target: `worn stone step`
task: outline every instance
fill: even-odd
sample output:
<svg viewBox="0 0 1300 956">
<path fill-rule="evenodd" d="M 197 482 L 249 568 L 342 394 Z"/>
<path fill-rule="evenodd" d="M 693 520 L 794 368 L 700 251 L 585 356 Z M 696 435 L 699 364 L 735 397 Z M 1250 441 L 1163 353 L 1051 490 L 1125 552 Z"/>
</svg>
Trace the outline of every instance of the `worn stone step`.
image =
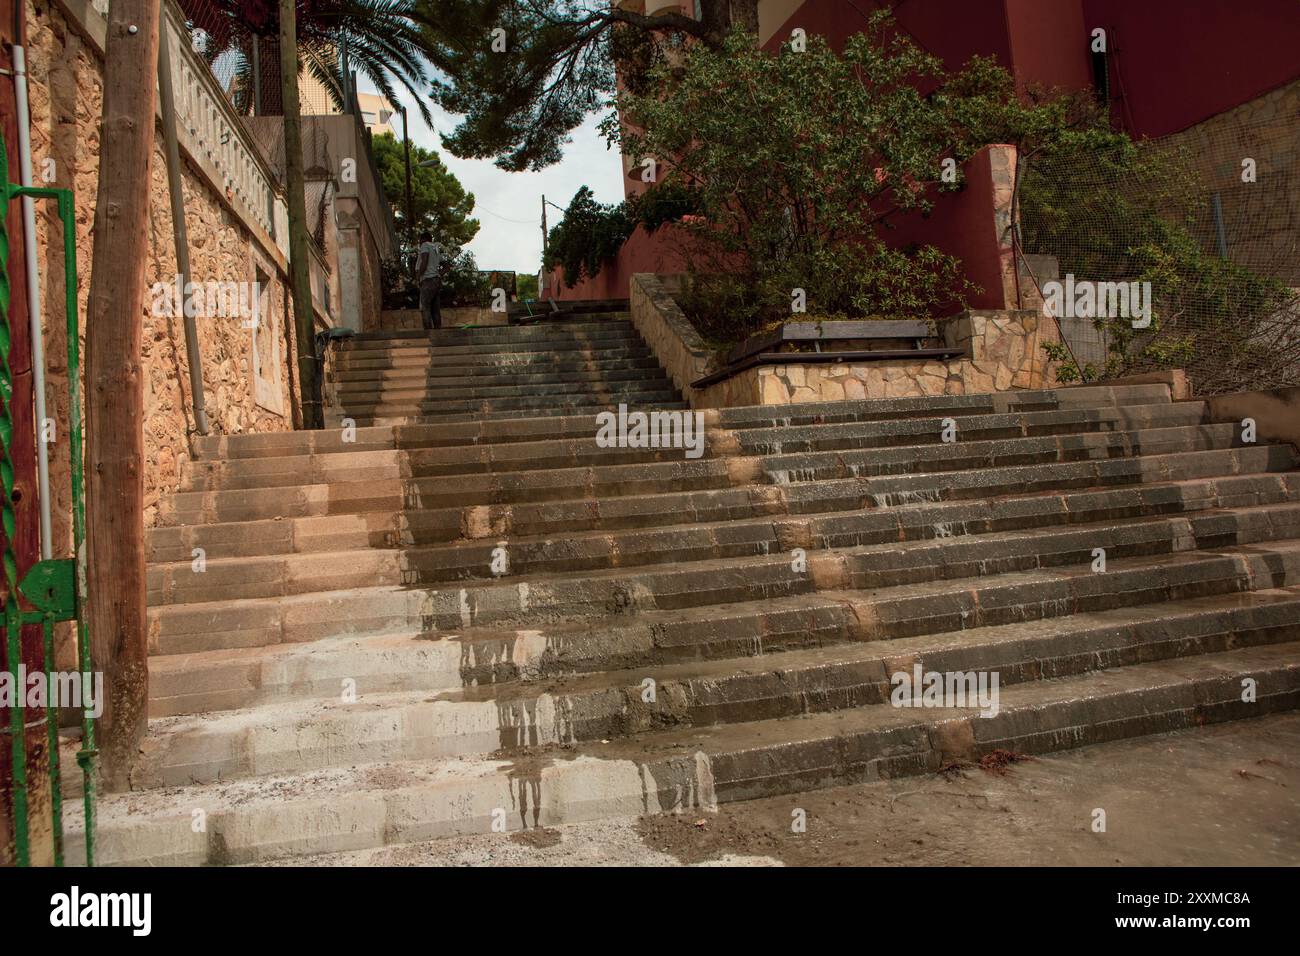
<svg viewBox="0 0 1300 956">
<path fill-rule="evenodd" d="M 1036 455 L 1015 446 L 982 449 L 973 443 L 960 448 L 960 457 L 948 446 L 939 446 L 948 457 L 927 457 L 922 449 L 890 449 L 854 463 L 841 453 L 781 459 L 701 459 L 577 468 L 461 475 L 453 485 L 440 478 L 403 477 L 396 463 L 390 479 L 372 471 L 357 481 L 311 482 L 313 465 L 293 463 L 287 471 L 297 479 L 265 479 L 267 486 L 237 490 L 204 490 L 177 492 L 160 503 L 159 526 L 208 524 L 218 522 L 457 507 L 472 510 L 469 519 L 496 532 L 509 526 L 509 510 L 488 507 L 534 502 L 543 507 L 553 502 L 718 490 L 767 483 L 774 487 L 752 491 L 759 501 L 785 499 L 794 513 L 829 509 L 818 501 L 826 494 L 845 500 L 838 507 L 873 507 L 1111 484 L 1177 480 L 1222 474 L 1225 466 L 1249 473 L 1293 469 L 1299 459 L 1291 445 L 1260 445 L 1231 449 L 1213 447 L 1213 433 L 1197 428 L 1189 440 L 1173 434 L 1163 443 L 1149 437 L 1134 443 L 1129 436 L 1112 434 L 1094 440 L 1024 439 L 1036 447 Z M 1165 452 L 1188 446 L 1211 445 L 1203 451 Z M 186 468 L 185 481 L 210 481 Z M 239 480 L 257 485 L 252 475 Z M 766 471 L 773 465 L 798 465 Z M 1220 444 L 1233 437 L 1224 431 Z"/>
<path fill-rule="evenodd" d="M 1115 431 L 1195 425 L 1206 422 L 1204 402 L 1184 402 L 1108 408 L 1073 408 L 1003 414 L 916 418 L 891 421 L 848 422 L 797 426 L 749 428 L 732 432 L 738 449 L 745 454 L 777 455 L 828 450 L 871 448 L 938 442 L 953 444 L 964 442 L 1097 431 Z M 945 437 L 947 422 L 954 423 L 950 439 Z"/>
<path fill-rule="evenodd" d="M 539 629 L 464 628 L 449 632 L 409 631 L 323 639 L 319 641 L 159 655 L 150 659 L 152 716 L 232 709 L 307 697 L 338 696 L 346 678 L 364 693 L 418 690 L 440 690 L 642 665 L 729 658 L 837 643 L 855 639 L 858 625 L 850 604 L 838 596 L 803 594 L 784 598 L 615 617 L 608 622 L 550 623 Z"/>
<path fill-rule="evenodd" d="M 182 470 L 182 492 L 213 491 L 353 481 L 548 470 L 553 472 L 651 461 L 700 460 L 727 455 L 731 434 L 708 428 L 708 418 L 695 420 L 706 428 L 701 438 L 692 439 L 701 457 L 688 460 L 686 448 L 603 447 L 597 442 L 598 416 L 535 420 L 514 430 L 448 426 L 444 431 L 419 432 L 420 447 L 382 450 L 327 452 L 307 457 L 188 461 Z M 909 446 L 829 451 L 762 457 L 731 457 L 735 474 L 777 485 L 833 479 L 1009 467 L 1020 465 L 1228 448 L 1240 442 L 1234 425 L 1226 424 L 1117 432 L 1110 431 Z M 551 438 L 539 438 L 550 422 L 555 422 Z M 177 507 L 192 503 L 177 499 Z"/>
<path fill-rule="evenodd" d="M 1106 573 L 1093 572 L 1090 565 L 1074 565 L 956 580 L 943 579 L 856 592 L 867 621 L 865 628 L 872 639 L 906 637 L 1050 618 L 1135 605 L 1270 588 L 1293 587 L 1300 582 L 1300 541 L 1257 543 L 1252 546 L 1108 560 Z"/>
<path fill-rule="evenodd" d="M 639 338 L 638 332 L 628 320 L 592 323 L 572 323 L 513 327 L 509 326 L 492 326 L 463 329 L 450 328 L 413 336 L 363 337 L 355 336 L 340 340 L 336 346 L 338 354 L 356 354 L 369 351 L 407 349 L 436 350 L 467 345 L 490 344 L 505 347 L 580 341 L 589 342 L 620 341 Z"/>
<path fill-rule="evenodd" d="M 1297 507 L 1284 505 L 1197 516 L 974 536 L 963 550 L 964 567 L 972 575 L 964 591 L 953 586 L 954 567 L 926 540 L 891 549 L 878 546 L 809 554 L 806 570 L 788 555 L 702 560 L 667 567 L 658 565 L 542 575 L 437 588 L 402 585 L 348 586 L 364 574 L 369 581 L 389 573 L 383 552 L 292 556 L 271 563 L 276 569 L 252 585 L 242 581 L 238 566 L 208 567 L 201 583 L 187 582 L 183 571 L 168 581 L 151 568 L 150 652 L 180 653 L 372 633 L 447 630 L 477 626 L 528 628 L 561 621 L 596 621 L 621 615 L 759 600 L 872 585 L 882 578 L 872 570 L 873 557 L 906 565 L 918 583 L 882 587 L 871 604 L 888 603 L 908 634 L 949 630 L 980 607 L 1030 617 L 1080 610 L 1073 603 L 1086 598 L 1107 607 L 1153 600 L 1169 574 L 1192 575 L 1184 584 L 1214 593 L 1288 583 L 1250 584 L 1250 575 L 1267 573 L 1249 562 L 1267 555 L 1283 575 L 1292 573 L 1295 553 Z M 1106 548 L 1108 572 L 1098 575 L 1090 571 L 1094 548 Z M 1113 594 L 1109 588 L 1135 579 L 1148 596 Z M 258 597 L 228 598 L 223 590 L 233 578 Z M 1237 550 L 1252 545 L 1244 565 Z M 194 588 L 167 589 L 178 579 Z M 1190 551 L 1199 545 L 1215 552 Z"/>
<path fill-rule="evenodd" d="M 575 535 L 610 534 L 609 552 L 622 558 L 635 549 L 624 533 L 641 530 L 668 535 L 685 520 L 702 533 L 721 522 L 763 521 L 771 531 L 769 546 L 838 547 L 936 534 L 938 529 L 964 534 L 1035 524 L 1066 523 L 1172 513 L 1208 507 L 1235 507 L 1300 500 L 1300 474 L 1235 474 L 1233 452 L 1214 452 L 1222 461 L 1220 477 L 1056 494 L 904 505 L 865 510 L 859 480 L 823 482 L 800 487 L 816 495 L 793 496 L 787 488 L 750 487 L 606 499 L 577 499 L 564 502 L 386 512 L 153 528 L 147 534 L 149 563 L 190 562 L 197 547 L 209 559 L 377 548 L 415 548 L 439 544 L 490 549 L 508 538 L 515 569 L 522 572 L 552 547 L 571 552 Z M 546 536 L 564 534 L 557 543 Z"/>
<path fill-rule="evenodd" d="M 1224 510 L 1212 489 L 1190 488 L 1143 495 L 1118 492 L 1046 497 L 972 507 L 967 503 L 894 509 L 836 516 L 679 525 L 608 533 L 577 533 L 559 538 L 492 538 L 419 547 L 226 557 L 207 554 L 201 566 L 187 560 L 148 567 L 148 601 L 154 606 L 398 584 L 429 587 L 587 572 L 645 569 L 673 563 L 686 572 L 692 562 L 788 554 L 799 548 L 808 553 L 809 572 L 820 587 L 878 587 L 941 578 L 956 578 L 1085 562 L 1095 548 L 1105 548 L 1109 557 L 1164 553 L 1300 537 L 1300 504 L 1275 484 L 1273 502 Z M 503 560 L 508 572 L 496 573 Z"/>
<path fill-rule="evenodd" d="M 1300 588 L 1095 614 L 1087 624 L 1039 621 L 938 636 L 817 647 L 770 656 L 645 666 L 621 671 L 468 687 L 430 696 L 428 691 L 342 693 L 341 681 L 332 697 L 301 700 L 226 713 L 153 720 L 132 779 L 133 788 L 155 788 L 324 769 L 336 764 L 506 754 L 532 747 L 565 746 L 669 729 L 799 716 L 847 708 L 892 704 L 894 674 L 933 671 L 996 675 L 996 692 L 1025 681 L 1072 677 L 1089 671 L 1300 640 Z"/>
<path fill-rule="evenodd" d="M 950 443 L 937 443 L 763 456 L 759 459 L 765 479 L 774 484 L 793 484 L 848 477 L 867 478 L 1008 468 L 1022 465 L 1173 454 L 1183 451 L 1225 449 L 1240 446 L 1239 429 L 1230 424 L 1176 426 L 1122 431 L 1085 432 Z M 899 490 L 923 492 L 925 486 L 895 481 Z"/>
<path fill-rule="evenodd" d="M 404 389 L 388 388 L 336 396 L 334 405 L 350 414 L 363 414 L 379 409 L 400 408 L 416 411 L 458 407 L 477 401 L 489 407 L 526 409 L 534 407 L 605 404 L 615 406 L 622 403 L 649 411 L 662 409 L 661 402 L 680 402 L 680 394 L 665 376 L 648 376 L 644 380 L 602 381 L 537 385 L 522 389 L 512 385 L 429 389 L 425 388 Z"/>
<path fill-rule="evenodd" d="M 900 398 L 747 406 L 718 409 L 719 424 L 725 428 L 740 429 L 827 424 L 952 415 L 988 415 L 1071 408 L 1093 408 L 1170 403 L 1170 391 L 1167 385 L 1138 385 L 1025 390 L 952 396 L 924 396 Z"/>
<path fill-rule="evenodd" d="M 1169 394 L 1164 385 L 1152 392 L 1148 386 L 1105 389 L 1062 389 L 1053 391 L 1005 393 L 993 395 L 903 399 L 862 402 L 824 403 L 783 406 L 759 406 L 703 411 L 707 422 L 724 427 L 778 427 L 787 424 L 812 424 L 823 418 L 827 423 L 938 415 L 950 410 L 969 409 L 969 414 L 1001 414 L 1021 409 L 1008 404 L 1018 396 L 1036 406 L 1047 403 L 1055 410 L 1060 399 L 1051 397 L 1089 395 L 1107 405 L 1123 402 L 1134 404 L 1158 404 L 1156 396 Z M 357 432 L 354 443 L 344 443 L 341 430 L 256 433 L 255 434 L 194 436 L 197 457 L 204 459 L 228 459 L 322 451 L 372 450 L 378 447 L 394 448 L 397 440 L 410 447 L 441 442 L 424 440 L 439 433 L 435 427 L 397 431 L 382 428 Z M 509 424 L 495 427 L 510 429 Z"/>
<path fill-rule="evenodd" d="M 713 808 L 717 803 L 937 770 L 952 760 L 973 760 L 998 748 L 1033 754 L 1284 711 L 1300 706 L 1300 673 L 1294 644 L 1278 644 L 1092 672 L 1067 680 L 1026 682 L 1001 692 L 998 716 L 986 718 L 967 708 L 856 707 L 803 717 L 695 727 L 583 747 L 560 758 L 548 749 L 506 759 L 469 758 L 362 764 L 294 775 L 140 792 L 105 798 L 98 807 L 97 852 L 103 864 L 167 865 L 252 862 L 300 854 L 356 849 L 469 833 L 488 833 L 503 811 L 511 829 L 554 825 L 605 816 Z M 69 859 L 76 861 L 82 847 L 74 802 L 67 841 Z M 1257 684 L 1255 701 L 1242 701 L 1242 681 L 1248 677 Z M 193 809 L 203 808 L 207 827 L 195 833 Z"/>
<path fill-rule="evenodd" d="M 502 351 L 486 344 L 472 349 L 464 347 L 441 349 L 432 352 L 408 351 L 393 353 L 369 352 L 363 355 L 340 355 L 332 358 L 331 367 L 333 375 L 369 371 L 439 371 L 444 368 L 493 370 L 543 367 L 553 361 L 577 363 L 612 363 L 624 360 L 643 360 L 655 357 L 646 345 L 635 344 L 589 348 L 555 348 L 548 346 L 539 351 Z"/>
<path fill-rule="evenodd" d="M 235 490 L 178 492 L 159 503 L 160 526 L 317 515 L 344 514 L 405 508 L 445 508 L 465 502 L 485 504 L 521 500 L 559 500 L 582 495 L 586 489 L 600 497 L 648 494 L 671 489 L 688 490 L 725 487 L 755 481 L 759 473 L 753 461 L 736 462 L 730 459 L 700 459 L 575 468 L 458 475 L 453 483 L 442 477 L 416 478 L 371 478 L 359 481 L 275 486 Z"/>
<path fill-rule="evenodd" d="M 345 414 L 337 410 L 326 410 L 326 427 L 342 427 L 345 419 L 349 420 L 356 426 L 386 425 L 398 426 L 429 425 L 449 423 L 519 420 L 521 415 L 529 419 L 581 416 L 590 417 L 610 409 L 609 403 L 604 401 L 593 404 L 567 403 L 563 405 L 547 405 L 522 409 L 503 408 L 499 401 L 464 402 L 465 410 L 448 410 L 457 407 L 451 403 L 442 403 L 438 412 L 421 412 L 413 414 L 365 413 Z M 687 410 L 690 406 L 684 401 L 656 401 L 656 410 Z"/>
<path fill-rule="evenodd" d="M 626 387 L 639 386 L 639 390 L 649 391 L 656 387 L 673 388 L 662 369 L 636 368 L 611 372 L 578 372 L 547 375 L 486 375 L 457 378 L 393 379 L 382 382 L 337 383 L 334 389 L 334 401 L 340 403 L 356 398 L 363 400 L 392 400 L 397 397 L 416 398 L 478 397 L 536 395 L 554 394 L 558 390 L 573 392 L 599 390 L 618 385 Z"/>
<path fill-rule="evenodd" d="M 446 367 L 430 370 L 423 369 L 363 370 L 338 374 L 333 380 L 334 394 L 394 387 L 450 387 L 479 384 L 515 385 L 520 386 L 564 382 L 609 381 L 634 379 L 662 374 L 662 370 L 654 360 L 648 358 L 637 360 L 621 360 L 613 362 L 583 362 L 549 363 L 534 370 L 533 366 L 498 369 L 494 368 L 478 369 L 471 367 Z"/>
</svg>

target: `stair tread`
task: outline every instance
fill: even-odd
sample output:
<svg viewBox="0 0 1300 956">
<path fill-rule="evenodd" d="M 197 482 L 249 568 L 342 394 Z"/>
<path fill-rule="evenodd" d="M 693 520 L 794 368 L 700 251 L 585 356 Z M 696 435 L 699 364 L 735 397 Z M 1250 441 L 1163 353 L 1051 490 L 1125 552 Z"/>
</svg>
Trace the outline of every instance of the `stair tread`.
<svg viewBox="0 0 1300 956">
<path fill-rule="evenodd" d="M 382 762 L 199 785 L 104 795 L 97 809 L 101 828 L 137 823 L 148 826 L 150 817 L 179 815 L 178 806 L 184 805 L 183 819 L 188 826 L 191 806 L 202 806 L 211 814 L 238 809 L 245 814 L 261 803 L 282 804 L 287 800 L 317 801 L 335 796 L 434 786 L 445 780 L 466 775 L 499 775 L 530 761 L 530 756 L 504 758 L 480 757 Z M 932 725 L 955 719 L 977 719 L 969 709 L 869 706 L 783 718 L 659 731 L 617 741 L 584 744 L 568 752 L 557 763 L 622 760 L 640 764 L 702 752 L 712 758 L 758 749 L 779 748 L 798 741 L 831 740 L 853 734 L 917 725 Z M 1180 686 L 1235 677 L 1239 673 L 1300 670 L 1300 642 L 1290 642 L 1088 672 L 1080 676 L 1014 684 L 1001 692 L 1000 714 L 1039 709 L 1052 704 L 1111 695 L 1128 694 L 1163 686 Z M 552 748 L 541 748 L 540 759 Z"/>
</svg>

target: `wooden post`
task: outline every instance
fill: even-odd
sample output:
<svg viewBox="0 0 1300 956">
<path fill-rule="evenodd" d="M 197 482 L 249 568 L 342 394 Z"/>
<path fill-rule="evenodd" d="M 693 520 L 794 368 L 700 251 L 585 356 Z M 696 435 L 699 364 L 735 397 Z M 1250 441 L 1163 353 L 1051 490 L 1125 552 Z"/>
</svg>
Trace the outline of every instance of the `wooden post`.
<svg viewBox="0 0 1300 956">
<path fill-rule="evenodd" d="M 309 240 L 306 215 L 301 126 L 294 0 L 279 0 L 279 23 L 287 202 L 289 225 L 290 265 L 298 375 L 298 392 L 302 410 L 302 427 L 308 429 L 321 428 L 322 422 L 316 382 L 315 333 L 309 267 Z"/>
<path fill-rule="evenodd" d="M 88 584 L 91 641 L 95 662 L 105 672 L 105 703 L 99 722 L 102 784 L 109 789 L 124 789 L 147 722 L 148 685 L 145 552 L 143 504 L 143 377 L 141 361 L 152 164 L 155 144 L 155 87 L 161 5 L 155 0 L 114 0 L 110 8 L 105 54 L 104 89 L 86 341 Z"/>
</svg>

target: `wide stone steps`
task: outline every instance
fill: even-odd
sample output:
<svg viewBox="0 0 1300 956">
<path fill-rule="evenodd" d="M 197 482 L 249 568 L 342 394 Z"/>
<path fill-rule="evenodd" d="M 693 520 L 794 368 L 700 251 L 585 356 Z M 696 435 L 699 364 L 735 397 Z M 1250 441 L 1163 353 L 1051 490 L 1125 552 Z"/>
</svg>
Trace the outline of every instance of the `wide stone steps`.
<svg viewBox="0 0 1300 956">
<path fill-rule="evenodd" d="M 429 352 L 411 350 L 394 353 L 375 351 L 350 356 L 342 355 L 333 359 L 333 370 L 339 375 L 356 373 L 386 371 L 441 373 L 443 369 L 479 369 L 489 372 L 542 367 L 553 361 L 568 363 L 611 363 L 623 360 L 643 360 L 654 356 L 648 348 L 640 344 L 598 348 L 545 346 L 534 352 L 502 352 L 499 347 L 479 346 L 468 352 L 467 347 Z"/>
<path fill-rule="evenodd" d="M 535 387 L 528 399 L 516 398 L 517 390 L 512 386 L 467 387 L 440 389 L 387 389 L 365 396 L 338 396 L 336 400 L 341 413 L 350 417 L 390 414 L 436 414 L 442 411 L 462 411 L 475 404 L 482 408 L 494 410 L 541 408 L 572 405 L 649 406 L 659 409 L 662 403 L 677 401 L 677 391 L 665 377 L 659 380 L 576 383 L 559 383 Z"/>
<path fill-rule="evenodd" d="M 1005 414 L 1015 412 L 1170 403 L 1168 387 L 1161 385 L 1061 389 L 965 396 L 943 396 L 858 402 L 815 403 L 775 407 L 765 406 L 702 411 L 707 423 L 725 428 L 768 427 L 924 417 L 932 418 L 957 413 L 976 415 Z M 544 437 L 552 429 L 566 429 L 566 424 L 553 418 L 519 418 L 482 423 L 481 429 L 474 424 L 360 428 L 350 435 L 343 428 L 312 431 L 255 433 L 231 436 L 195 436 L 195 445 L 199 459 L 216 461 L 321 452 L 359 451 L 512 440 L 507 436 L 519 433 L 535 438 Z M 594 417 L 579 415 L 582 432 L 596 429 Z"/>
<path fill-rule="evenodd" d="M 432 369 L 362 370 L 338 374 L 334 379 L 334 393 L 340 396 L 357 392 L 370 393 L 377 389 L 460 387 L 479 385 L 502 385 L 525 386 L 563 383 L 654 379 L 663 377 L 663 371 L 652 358 L 634 361 L 550 363 L 538 367 L 540 371 L 527 371 L 531 366 L 498 369 L 450 366 Z"/>
<path fill-rule="evenodd" d="M 635 412 L 686 408 L 627 317 L 610 303 L 590 303 L 588 312 L 522 326 L 360 335 L 335 347 L 326 393 L 333 428 L 307 433 L 202 438 L 149 535 L 150 726 L 128 794 L 103 799 L 98 847 L 104 863 L 248 863 L 487 831 L 502 820 L 512 830 L 632 813 L 709 810 L 718 803 L 938 769 L 1001 749 L 1040 753 L 1300 707 L 1300 453 L 1290 445 L 1244 442 L 1239 423 L 1214 423 L 1203 401 L 1174 401 L 1164 384 L 720 409 L 702 412 L 704 456 L 689 459 L 682 448 L 600 447 L 597 415 L 622 402 Z M 963 702 L 902 699 L 894 686 L 914 669 L 998 680 L 995 696 Z"/>
<path fill-rule="evenodd" d="M 356 763 L 345 758 L 324 769 L 140 792 L 127 799 L 103 801 L 98 816 L 97 853 L 105 864 L 160 865 L 242 863 L 492 831 L 493 821 L 503 819 L 509 829 L 557 825 L 613 815 L 708 810 L 724 802 L 936 770 L 953 759 L 972 760 L 999 748 L 1034 754 L 1278 712 L 1300 706 L 1300 667 L 1295 643 L 1280 643 L 1085 672 L 1069 679 L 1027 681 L 1001 690 L 997 715 L 986 719 L 968 708 L 853 707 L 802 716 L 690 727 L 558 751 L 544 747 L 520 756 L 425 759 Z M 74 860 L 80 851 L 74 804 L 67 851 Z M 1243 701 L 1242 682 L 1250 679 L 1258 688 L 1253 702 Z M 206 827 L 192 826 L 194 808 L 204 810 Z"/>
<path fill-rule="evenodd" d="M 336 387 L 335 401 L 350 408 L 379 404 L 440 402 L 444 400 L 498 398 L 507 398 L 518 394 L 521 385 L 527 386 L 529 393 L 540 398 L 558 395 L 578 397 L 593 395 L 652 394 L 663 391 L 672 391 L 673 386 L 661 369 L 644 375 L 604 376 L 600 375 L 574 376 L 567 378 L 552 377 L 552 381 L 532 382 L 502 381 L 462 380 L 404 385 L 388 381 L 378 388 L 372 383 L 364 383 L 357 388 Z M 666 400 L 675 400 L 671 394 Z"/>
<path fill-rule="evenodd" d="M 869 468 L 873 462 L 904 458 L 894 447 L 928 446 L 922 453 L 933 459 L 978 457 L 992 466 L 1021 463 L 1014 458 L 1054 447 L 1066 454 L 1097 455 L 1097 445 L 1114 444 L 1141 451 L 1144 429 L 1153 431 L 1150 440 L 1158 444 L 1171 440 L 1213 442 L 1216 448 L 1240 443 L 1233 424 L 1203 425 L 1205 411 L 1200 402 L 1193 405 L 1141 406 L 1099 414 L 1073 410 L 992 416 L 973 416 L 960 422 L 967 427 L 965 441 L 945 441 L 928 419 L 819 426 L 808 435 L 785 440 L 771 437 L 772 429 L 726 431 L 706 426 L 701 454 L 706 457 L 764 457 L 768 473 L 788 473 L 791 458 L 813 465 L 840 462 Z M 461 430 L 449 429 L 444 445 L 388 450 L 341 445 L 346 450 L 324 453 L 310 463 L 288 461 L 251 463 L 237 459 L 190 464 L 184 490 L 238 486 L 235 482 L 276 471 L 301 473 L 302 466 L 356 470 L 364 453 L 371 464 L 391 466 L 389 472 L 378 477 L 531 470 L 687 458 L 687 450 L 677 447 L 611 447 L 601 439 L 597 416 L 556 424 L 555 438 L 539 438 L 548 422 L 537 424 L 529 435 L 485 442 L 467 428 L 463 437 L 451 437 Z M 1161 433 L 1163 429 L 1191 429 L 1171 435 Z M 1050 439 L 1036 444 L 1019 442 L 1031 438 Z M 1124 438 L 1107 439 L 1110 433 Z"/>
<path fill-rule="evenodd" d="M 1010 468 L 1027 465 L 1174 454 L 1182 450 L 1222 450 L 1240 446 L 1234 425 L 1218 425 L 1006 439 L 996 441 L 848 450 L 780 456 L 686 459 L 680 449 L 604 449 L 589 437 L 393 451 L 383 450 L 189 464 L 183 471 L 183 485 L 172 510 L 189 514 L 208 503 L 219 505 L 221 500 L 184 497 L 189 495 L 334 483 L 336 500 L 348 497 L 348 483 L 396 480 L 410 484 L 412 507 L 427 492 L 419 479 L 453 475 L 465 479 L 466 504 L 509 503 L 506 488 L 526 488 L 549 499 L 589 494 L 594 497 L 636 492 L 610 490 L 660 481 L 655 490 L 700 486 L 671 484 L 703 472 L 739 484 L 798 485 L 834 479 L 878 477 Z M 500 488 L 500 496 L 486 499 L 473 495 L 476 487 Z M 1285 450 L 1277 454 L 1280 461 L 1289 456 Z"/>
<path fill-rule="evenodd" d="M 513 541 L 536 536 L 665 527 L 680 522 L 705 523 L 840 513 L 882 506 L 898 495 L 872 493 L 873 479 L 847 478 L 793 485 L 736 487 L 640 495 L 452 507 L 400 507 L 355 513 L 155 527 L 147 532 L 150 563 L 189 561 L 197 547 L 213 558 L 368 548 L 401 548 L 511 536 Z M 1019 491 L 1039 493 L 1068 488 L 1133 488 L 1136 481 L 1151 482 L 1112 499 L 1124 505 L 1158 496 L 1169 499 L 1158 507 L 1172 511 L 1194 496 L 1210 495 L 1227 507 L 1266 501 L 1300 485 L 1299 476 L 1280 474 L 1300 464 L 1290 446 L 1259 446 L 1090 463 L 1072 463 L 1070 467 L 1020 466 L 994 475 L 981 471 L 974 474 L 987 483 L 947 488 L 949 496 L 913 494 L 912 503 L 965 502 L 982 491 L 987 498 Z M 992 520 L 989 501 L 978 501 L 945 511 L 940 523 Z M 1194 479 L 1178 479 L 1179 474 L 1194 474 Z M 1120 511 L 1111 509 L 1106 516 L 1119 517 Z M 1157 483 L 1168 474 L 1172 484 Z M 966 499 L 951 493 L 967 491 Z"/>
<path fill-rule="evenodd" d="M 280 570 L 273 579 L 265 569 L 254 584 L 246 582 L 237 562 L 210 567 L 187 588 L 151 568 L 150 651 L 163 654 L 381 632 L 402 632 L 416 621 L 425 632 L 475 626 L 537 628 L 563 621 L 599 621 L 621 615 L 777 598 L 823 590 L 885 587 L 905 576 L 925 589 L 920 608 L 932 597 L 942 607 L 943 581 L 973 575 L 992 588 L 1000 574 L 1039 572 L 1075 565 L 1090 566 L 1102 548 L 1109 563 L 1126 556 L 1163 556 L 1166 566 L 1182 568 L 1184 551 L 1202 560 L 1205 550 L 1250 545 L 1284 563 L 1293 559 L 1287 540 L 1300 536 L 1300 505 L 1284 504 L 1164 518 L 974 535 L 960 541 L 954 558 L 932 540 L 808 553 L 806 570 L 788 554 L 704 559 L 670 564 L 531 575 L 527 579 L 451 582 L 445 588 L 409 583 L 354 586 L 362 552 L 299 556 L 268 562 Z M 384 568 L 375 561 L 369 573 L 381 578 Z M 234 587 L 244 587 L 240 599 L 227 596 Z M 1015 587 L 998 602 L 1019 597 Z"/>
<path fill-rule="evenodd" d="M 465 542 L 456 532 L 463 529 L 443 526 L 444 540 L 422 546 L 384 547 L 368 531 L 350 552 L 328 532 L 300 551 L 261 553 L 242 548 L 233 555 L 220 547 L 205 550 L 203 566 L 195 568 L 190 547 L 149 568 L 150 603 L 154 605 L 289 592 L 298 582 L 307 589 L 318 573 L 322 582 L 334 582 L 340 562 L 351 569 L 354 586 L 400 583 L 419 586 L 527 575 L 641 566 L 744 556 L 761 557 L 793 549 L 820 550 L 935 539 L 952 561 L 968 537 L 977 542 L 988 532 L 1143 518 L 1169 514 L 1193 515 L 1205 510 L 1263 505 L 1282 506 L 1300 501 L 1300 479 L 1241 477 L 1177 484 L 978 502 L 960 502 L 816 515 L 704 521 L 605 531 L 532 536 L 512 529 L 507 549 L 503 533 Z"/>
<path fill-rule="evenodd" d="M 1166 606 L 1164 616 L 1112 612 L 1110 625 L 1081 630 L 1036 622 L 975 630 L 959 640 L 945 635 L 820 647 L 746 659 L 649 666 L 564 678 L 466 687 L 429 696 L 429 691 L 368 693 L 359 699 L 319 698 L 212 715 L 155 720 L 135 783 L 143 787 L 179 786 L 293 771 L 326 769 L 336 761 L 367 762 L 516 753 L 526 748 L 588 743 L 671 728 L 771 719 L 891 703 L 891 675 L 919 666 L 925 670 L 999 673 L 999 689 L 1025 681 L 1065 677 L 1117 666 L 1300 640 L 1300 591 L 1271 590 L 1247 602 L 1236 596 Z M 653 695 L 643 694 L 646 679 L 653 681 Z"/>
</svg>

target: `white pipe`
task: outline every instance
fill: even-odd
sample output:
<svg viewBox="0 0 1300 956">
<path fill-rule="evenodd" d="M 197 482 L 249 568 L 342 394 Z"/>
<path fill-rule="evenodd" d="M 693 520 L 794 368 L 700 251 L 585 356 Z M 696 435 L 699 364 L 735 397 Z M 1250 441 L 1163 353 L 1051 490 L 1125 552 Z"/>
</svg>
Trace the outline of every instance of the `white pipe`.
<svg viewBox="0 0 1300 956">
<path fill-rule="evenodd" d="M 45 434 L 46 412 L 45 377 L 41 300 L 38 267 L 35 204 L 31 196 L 21 196 L 24 234 L 24 246 L 34 391 L 39 508 L 40 512 L 40 546 L 42 559 L 49 560 L 52 555 L 51 505 L 49 487 L 48 448 Z M 25 187 L 33 186 L 32 175 L 28 89 L 24 48 L 15 44 L 12 48 L 12 64 L 15 81 L 20 184 Z"/>
</svg>

